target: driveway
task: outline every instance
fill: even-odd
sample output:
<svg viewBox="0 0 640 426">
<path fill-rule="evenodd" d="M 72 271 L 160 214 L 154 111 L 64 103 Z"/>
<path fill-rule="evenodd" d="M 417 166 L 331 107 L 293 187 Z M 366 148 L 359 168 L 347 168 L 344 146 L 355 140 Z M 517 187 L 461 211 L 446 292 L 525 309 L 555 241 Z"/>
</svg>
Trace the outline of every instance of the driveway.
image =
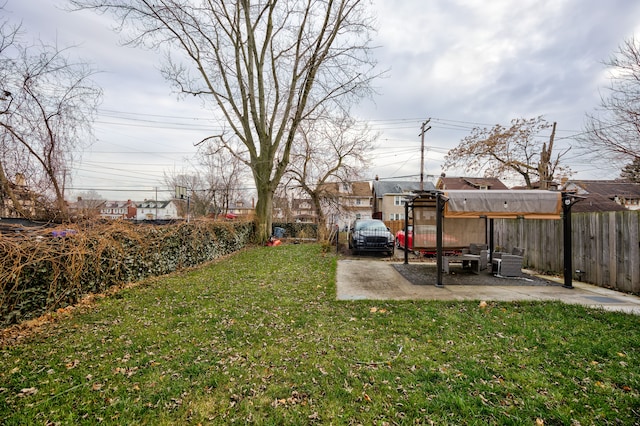
<svg viewBox="0 0 640 426">
<path fill-rule="evenodd" d="M 443 275 L 443 288 L 436 287 L 436 273 L 435 262 L 420 261 L 406 265 L 394 258 L 358 257 L 348 257 L 339 260 L 337 270 L 337 299 L 342 300 L 438 300 L 531 301 L 551 301 L 556 300 L 571 304 L 582 304 L 586 306 L 626 312 L 640 315 L 640 298 L 635 296 L 574 281 L 572 289 L 564 288 L 562 278 L 535 275 L 530 271 L 523 271 L 527 274 L 521 278 L 505 278 L 495 277 L 486 272 L 477 275 L 461 270 L 451 270 L 452 274 Z"/>
</svg>

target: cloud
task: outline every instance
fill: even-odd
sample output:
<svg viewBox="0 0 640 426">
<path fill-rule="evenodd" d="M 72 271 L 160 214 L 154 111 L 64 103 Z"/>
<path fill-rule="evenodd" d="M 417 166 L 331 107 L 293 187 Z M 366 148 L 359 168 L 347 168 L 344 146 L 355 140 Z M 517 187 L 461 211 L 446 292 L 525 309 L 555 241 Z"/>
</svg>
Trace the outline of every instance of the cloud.
<svg viewBox="0 0 640 426">
<path fill-rule="evenodd" d="M 359 119 L 370 121 L 382 134 L 379 149 L 372 153 L 374 161 L 370 176 L 392 177 L 419 174 L 420 126 L 430 116 L 432 128 L 426 135 L 428 173 L 438 175 L 445 151 L 454 147 L 475 126 L 507 125 L 513 118 L 543 115 L 550 121 L 558 121 L 558 134 L 568 146 L 572 142 L 569 136 L 581 131 L 585 114 L 598 105 L 600 89 L 607 84 L 607 72 L 602 62 L 611 56 L 621 43 L 639 29 L 640 3 L 635 0 L 490 0 L 408 0 L 398 1 L 376 0 L 375 7 L 379 30 L 374 41 L 380 69 L 389 69 L 388 75 L 376 83 L 379 94 L 369 101 L 361 103 L 356 112 Z M 98 15 L 88 11 L 69 13 L 62 10 L 66 1 L 9 0 L 5 9 L 21 20 L 30 34 L 67 44 L 80 44 L 79 55 L 93 62 L 102 72 L 95 78 L 105 91 L 102 109 L 140 114 L 118 119 L 102 115 L 95 128 L 100 142 L 92 147 L 93 152 L 141 152 L 122 156 L 86 153 L 85 159 L 94 173 L 77 172 L 76 183 L 83 186 L 128 185 L 161 185 L 164 166 L 192 167 L 181 158 L 194 151 L 193 142 L 212 132 L 220 123 L 201 121 L 212 115 L 195 99 L 178 99 L 159 71 L 162 58 L 157 52 L 122 46 L 120 36 L 112 31 L 111 15 Z M 100 164 L 121 161 L 120 173 L 129 177 L 119 180 L 117 169 L 99 179 Z M 588 174 L 593 166 L 582 164 L 580 156 L 576 156 L 576 166 Z M 192 130 L 186 130 L 190 117 L 199 118 Z M 157 155 L 142 154 L 156 151 Z"/>
</svg>

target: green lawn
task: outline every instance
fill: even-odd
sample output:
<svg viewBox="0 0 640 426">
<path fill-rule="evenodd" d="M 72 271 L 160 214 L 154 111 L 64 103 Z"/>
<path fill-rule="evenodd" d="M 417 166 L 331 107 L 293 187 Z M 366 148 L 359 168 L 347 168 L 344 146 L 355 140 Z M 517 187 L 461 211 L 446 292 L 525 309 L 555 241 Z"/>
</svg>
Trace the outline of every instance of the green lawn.
<svg viewBox="0 0 640 426">
<path fill-rule="evenodd" d="M 91 309 L 78 310 L 17 345 L 3 348 L 0 360 L 0 425 L 92 424 L 334 424 L 485 424 L 544 425 L 640 424 L 640 317 L 553 303 L 490 303 L 482 309 L 477 302 L 385 301 L 335 301 L 336 255 L 323 253 L 319 244 L 251 248 L 201 269 L 148 281 L 98 301 Z"/>
</svg>

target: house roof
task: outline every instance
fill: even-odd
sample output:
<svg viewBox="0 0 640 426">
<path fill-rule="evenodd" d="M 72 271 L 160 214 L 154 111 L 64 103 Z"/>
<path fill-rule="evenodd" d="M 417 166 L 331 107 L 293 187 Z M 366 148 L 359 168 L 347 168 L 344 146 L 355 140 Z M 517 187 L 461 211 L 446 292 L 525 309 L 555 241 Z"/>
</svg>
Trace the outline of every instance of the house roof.
<svg viewBox="0 0 640 426">
<path fill-rule="evenodd" d="M 334 196 L 339 195 L 349 197 L 371 197 L 371 187 L 369 182 L 359 182 L 353 182 L 349 184 L 350 188 L 350 192 L 345 192 L 340 190 L 340 186 L 344 184 L 340 182 L 332 182 L 323 184 L 323 188 L 324 192 L 328 195 Z"/>
<path fill-rule="evenodd" d="M 390 194 L 402 194 L 410 192 L 416 192 L 421 190 L 421 186 L 420 182 L 412 181 L 385 181 L 375 180 L 373 183 L 373 190 L 377 197 L 381 197 Z M 435 190 L 435 185 L 431 182 L 424 182 L 423 189 L 426 191 Z"/>
<path fill-rule="evenodd" d="M 169 204 L 173 202 L 172 200 L 166 201 L 144 200 L 146 201 L 140 202 L 136 202 L 136 207 L 141 208 L 166 208 Z"/>
<path fill-rule="evenodd" d="M 438 179 L 437 186 L 438 189 L 449 190 L 467 190 L 472 189 L 477 190 L 482 187 L 486 187 L 490 190 L 507 190 L 509 188 L 497 178 L 477 177 L 450 177 L 442 176 Z"/>
<path fill-rule="evenodd" d="M 616 196 L 627 199 L 640 199 L 640 184 L 629 182 L 613 180 L 570 180 L 565 185 L 566 188 L 572 185 L 580 187 L 584 191 L 583 194 L 598 194 L 612 199 L 616 197 Z"/>
<path fill-rule="evenodd" d="M 130 206 L 134 206 L 134 203 L 131 201 L 112 201 L 108 200 L 110 201 L 106 201 L 99 206 L 104 209 L 113 208 L 125 208 Z"/>
<path fill-rule="evenodd" d="M 586 198 L 575 204 L 570 208 L 573 213 L 588 212 L 598 212 L 621 211 L 627 210 L 625 207 L 606 197 L 599 194 L 591 194 L 586 196 Z"/>
<path fill-rule="evenodd" d="M 570 180 L 565 183 L 564 188 L 567 190 L 575 189 L 577 194 L 587 198 L 572 207 L 572 212 L 622 211 L 627 209 L 622 204 L 615 202 L 616 197 L 627 200 L 640 200 L 640 184 L 615 180 Z"/>
</svg>

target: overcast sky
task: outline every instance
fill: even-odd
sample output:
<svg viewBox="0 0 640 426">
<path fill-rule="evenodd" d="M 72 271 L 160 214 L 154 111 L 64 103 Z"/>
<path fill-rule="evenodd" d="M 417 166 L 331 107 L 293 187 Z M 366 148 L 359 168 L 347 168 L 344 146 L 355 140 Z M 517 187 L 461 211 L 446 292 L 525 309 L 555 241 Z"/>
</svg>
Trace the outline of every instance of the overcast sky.
<svg viewBox="0 0 640 426">
<path fill-rule="evenodd" d="M 379 31 L 375 40 L 379 69 L 388 69 L 387 77 L 376 82 L 378 94 L 360 105 L 356 113 L 359 120 L 370 122 L 381 134 L 368 177 L 415 179 L 420 175 L 420 125 L 429 118 L 432 128 L 425 134 L 426 174 L 439 176 L 444 153 L 459 143 L 476 126 L 508 125 L 513 118 L 542 116 L 550 122 L 558 122 L 557 147 L 565 149 L 574 145 L 572 137 L 582 131 L 586 113 L 594 110 L 608 81 L 604 63 L 626 39 L 640 33 L 640 1 L 633 0 L 376 0 L 375 5 Z M 101 72 L 94 79 L 103 88 L 104 96 L 95 130 L 98 141 L 83 153 L 73 172 L 71 194 L 96 188 L 107 199 L 154 197 L 156 187 L 160 199 L 170 197 L 162 177 L 164 172 L 187 171 L 193 167 L 194 143 L 208 135 L 211 123 L 196 99 L 179 100 L 158 72 L 161 57 L 153 52 L 120 46 L 119 35 L 111 31 L 112 19 L 89 12 L 68 13 L 60 9 L 66 4 L 64 0 L 8 0 L 3 13 L 22 23 L 29 36 L 58 41 L 60 45 L 78 44 L 77 53 Z M 567 157 L 578 178 L 614 179 L 620 174 L 618 165 L 600 164 L 588 158 L 574 146 Z"/>
</svg>

